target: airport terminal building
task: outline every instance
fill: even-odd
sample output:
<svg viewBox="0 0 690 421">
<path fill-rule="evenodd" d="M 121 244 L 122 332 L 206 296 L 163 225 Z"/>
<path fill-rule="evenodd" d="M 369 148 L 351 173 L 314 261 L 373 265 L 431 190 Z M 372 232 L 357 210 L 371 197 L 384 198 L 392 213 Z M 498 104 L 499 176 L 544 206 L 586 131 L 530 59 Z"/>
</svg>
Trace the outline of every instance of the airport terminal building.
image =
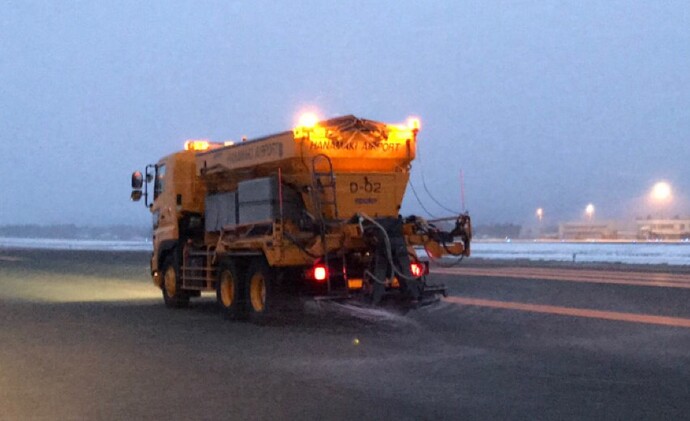
<svg viewBox="0 0 690 421">
<path fill-rule="evenodd" d="M 644 220 L 637 220 L 637 238 L 644 240 L 684 240 L 690 238 L 690 219 L 646 219 Z"/>
<path fill-rule="evenodd" d="M 620 221 L 582 221 L 568 222 L 559 224 L 558 238 L 562 240 L 663 240 L 674 241 L 690 239 L 690 218 L 674 218 L 672 219 L 638 219 L 633 224 Z"/>
</svg>

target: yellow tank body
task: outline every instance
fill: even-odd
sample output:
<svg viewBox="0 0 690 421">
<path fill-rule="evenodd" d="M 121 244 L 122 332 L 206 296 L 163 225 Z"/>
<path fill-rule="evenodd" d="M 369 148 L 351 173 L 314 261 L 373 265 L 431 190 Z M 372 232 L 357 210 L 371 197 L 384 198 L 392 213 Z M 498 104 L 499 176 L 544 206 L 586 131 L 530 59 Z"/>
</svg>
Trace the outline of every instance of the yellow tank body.
<svg viewBox="0 0 690 421">
<path fill-rule="evenodd" d="M 206 145 L 195 155 L 197 172 L 208 194 L 237 191 L 239 182 L 271 176 L 280 176 L 281 184 L 294 187 L 300 194 L 306 211 L 317 218 L 341 223 L 329 226 L 329 234 L 322 238 L 311 234 L 306 242 L 307 253 L 283 238 L 283 232 L 298 236 L 303 233 L 289 222 L 274 226 L 271 235 L 262 237 L 215 234 L 207 234 L 205 240 L 208 246 L 217 247 L 218 251 L 260 249 L 272 266 L 290 266 L 308 264 L 316 260 L 308 254 L 321 255 L 345 248 L 352 250 L 367 248 L 356 226 L 345 222 L 360 214 L 373 218 L 397 218 L 409 179 L 410 164 L 415 157 L 418 126 L 416 121 L 403 125 L 393 125 L 358 118 L 351 115 L 300 126 L 290 131 L 230 145 Z M 428 244 L 430 239 L 424 235 L 407 235 L 408 244 Z M 454 244 L 451 252 L 469 254 L 469 249 L 461 244 Z M 318 183 L 330 188 L 317 188 Z"/>
<path fill-rule="evenodd" d="M 362 211 L 373 217 L 397 216 L 408 181 L 410 164 L 415 155 L 417 130 L 409 127 L 390 125 L 346 116 L 321 122 L 312 127 L 298 127 L 291 131 L 237 144 L 213 149 L 197 154 L 197 167 L 209 190 L 218 191 L 233 191 L 240 181 L 276 174 L 280 170 L 284 182 L 299 186 L 308 186 L 312 184 L 312 172 L 325 173 L 330 171 L 328 160 L 315 158 L 320 155 L 326 155 L 330 160 L 336 180 L 336 190 L 338 213 L 341 220 Z M 312 195 L 303 192 L 303 199 L 308 209 L 313 211 Z M 325 206 L 324 213 L 327 218 L 335 218 L 334 206 Z"/>
</svg>

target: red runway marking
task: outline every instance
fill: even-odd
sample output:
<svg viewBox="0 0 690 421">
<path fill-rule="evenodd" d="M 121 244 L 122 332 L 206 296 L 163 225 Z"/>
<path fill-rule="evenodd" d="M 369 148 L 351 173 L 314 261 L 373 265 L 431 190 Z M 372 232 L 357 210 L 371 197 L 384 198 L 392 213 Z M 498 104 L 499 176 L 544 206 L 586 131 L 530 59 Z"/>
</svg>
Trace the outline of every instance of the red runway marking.
<svg viewBox="0 0 690 421">
<path fill-rule="evenodd" d="M 690 328 L 690 319 L 643 314 L 618 312 L 566 307 L 515 302 L 506 302 L 502 301 L 460 297 L 448 297 L 443 300 L 458 304 L 473 306 L 486 307 L 530 312 L 597 319 L 609 320 L 648 324 Z"/>
</svg>

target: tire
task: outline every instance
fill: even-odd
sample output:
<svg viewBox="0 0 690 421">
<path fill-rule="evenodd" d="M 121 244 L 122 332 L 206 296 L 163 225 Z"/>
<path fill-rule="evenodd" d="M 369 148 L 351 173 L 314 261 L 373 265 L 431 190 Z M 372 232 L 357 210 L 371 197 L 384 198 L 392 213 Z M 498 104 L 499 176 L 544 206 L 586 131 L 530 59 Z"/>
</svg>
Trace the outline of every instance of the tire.
<svg viewBox="0 0 690 421">
<path fill-rule="evenodd" d="M 189 294 L 181 288 L 181 281 L 179 278 L 179 272 L 173 250 L 173 252 L 165 258 L 162 269 L 162 284 L 161 286 L 163 297 L 166 307 L 171 308 L 181 308 L 186 307 L 189 303 Z"/>
<path fill-rule="evenodd" d="M 219 265 L 216 286 L 216 294 L 218 306 L 225 317 L 229 319 L 237 319 L 242 318 L 246 313 L 242 295 L 243 289 L 241 286 L 242 282 L 235 265 L 230 261 L 224 261 Z"/>
<path fill-rule="evenodd" d="M 274 303 L 275 299 L 273 290 L 275 278 L 274 273 L 263 258 L 255 258 L 251 263 L 248 269 L 244 287 L 247 312 L 248 317 L 251 322 L 259 324 L 267 322 L 274 312 Z"/>
</svg>

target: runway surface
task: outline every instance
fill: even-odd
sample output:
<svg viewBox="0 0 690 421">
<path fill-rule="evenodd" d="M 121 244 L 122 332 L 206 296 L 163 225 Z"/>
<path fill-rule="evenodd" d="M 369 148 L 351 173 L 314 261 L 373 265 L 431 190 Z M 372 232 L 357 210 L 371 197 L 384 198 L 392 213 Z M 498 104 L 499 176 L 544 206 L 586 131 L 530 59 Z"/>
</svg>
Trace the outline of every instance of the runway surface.
<svg viewBox="0 0 690 421">
<path fill-rule="evenodd" d="M 330 303 L 266 326 L 224 320 L 216 310 L 213 296 L 194 301 L 188 310 L 168 310 L 147 276 L 147 253 L 0 250 L 0 419 L 361 419 L 684 419 L 690 411 L 690 268 L 653 268 L 517 265 L 485 263 L 434 269 L 430 281 L 446 283 L 451 295 L 438 306 L 402 315 L 382 310 L 361 310 Z"/>
</svg>

